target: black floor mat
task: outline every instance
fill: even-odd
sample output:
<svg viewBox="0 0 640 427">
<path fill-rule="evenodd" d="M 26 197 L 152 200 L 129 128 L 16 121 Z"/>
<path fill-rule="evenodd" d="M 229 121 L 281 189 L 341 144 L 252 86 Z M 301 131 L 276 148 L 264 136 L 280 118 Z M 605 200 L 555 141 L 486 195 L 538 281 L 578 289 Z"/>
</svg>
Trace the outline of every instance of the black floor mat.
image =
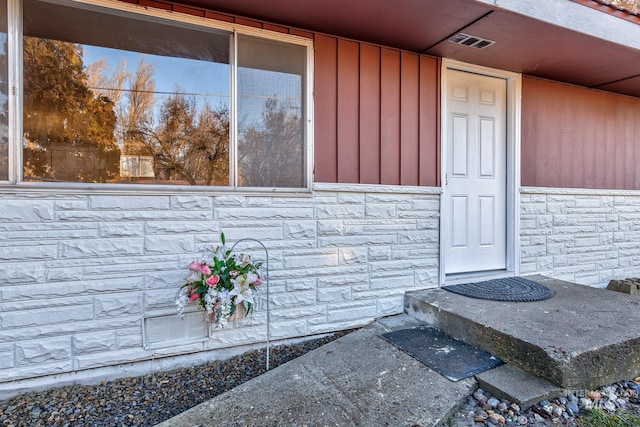
<svg viewBox="0 0 640 427">
<path fill-rule="evenodd" d="M 534 281 L 521 277 L 509 277 L 478 282 L 443 286 L 442 289 L 458 294 L 469 297 L 488 300 L 514 302 L 525 302 L 540 301 L 548 299 L 554 296 L 554 291 L 543 285 Z"/>
<path fill-rule="evenodd" d="M 450 380 L 458 381 L 504 364 L 501 360 L 494 357 L 490 354 L 449 336 L 437 329 L 429 326 L 419 326 L 412 328 L 382 334 L 382 337 L 403 351 Z"/>
</svg>

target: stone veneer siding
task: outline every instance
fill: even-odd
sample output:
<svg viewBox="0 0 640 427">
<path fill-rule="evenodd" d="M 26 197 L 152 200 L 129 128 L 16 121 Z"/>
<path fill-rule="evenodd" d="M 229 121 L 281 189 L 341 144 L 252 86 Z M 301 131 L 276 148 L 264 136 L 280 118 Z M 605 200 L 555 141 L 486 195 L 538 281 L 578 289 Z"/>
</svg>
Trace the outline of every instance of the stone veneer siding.
<svg viewBox="0 0 640 427">
<path fill-rule="evenodd" d="M 314 335 L 360 326 L 378 317 L 402 312 L 404 292 L 438 285 L 439 222 L 439 189 L 418 187 L 316 184 L 313 194 L 306 196 L 183 195 L 79 194 L 67 191 L 0 194 L 0 394 L 16 389 L 15 381 L 55 374 L 90 376 L 90 370 L 102 369 L 109 376 L 127 373 L 103 369 L 139 361 L 147 361 L 264 342 L 266 316 L 263 309 L 252 318 L 229 329 L 212 331 L 210 340 L 154 349 L 143 347 L 143 318 L 175 313 L 174 298 L 187 273 L 187 266 L 208 244 L 218 244 L 221 230 L 230 242 L 249 237 L 261 240 L 270 251 L 271 335 L 274 341 Z"/>
<path fill-rule="evenodd" d="M 640 191 L 621 191 L 532 188 L 528 187 L 521 190 L 521 274 L 541 274 L 586 285 L 607 286 L 608 280 L 640 276 Z"/>
</svg>

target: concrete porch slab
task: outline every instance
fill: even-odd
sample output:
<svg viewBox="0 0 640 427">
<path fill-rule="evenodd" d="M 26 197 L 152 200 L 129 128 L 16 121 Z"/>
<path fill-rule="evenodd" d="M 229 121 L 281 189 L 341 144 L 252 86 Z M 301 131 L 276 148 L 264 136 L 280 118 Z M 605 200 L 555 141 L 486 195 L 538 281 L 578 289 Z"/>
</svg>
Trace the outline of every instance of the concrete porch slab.
<svg viewBox="0 0 640 427">
<path fill-rule="evenodd" d="M 527 277 L 551 288 L 557 293 L 554 297 L 545 301 L 521 303 L 501 302 L 474 299 L 438 289 L 411 292 L 405 295 L 405 313 L 442 330 L 452 336 L 486 351 L 514 366 L 566 389 L 590 389 L 625 379 L 637 377 L 640 372 L 640 297 L 576 284 L 540 276 Z"/>
</svg>

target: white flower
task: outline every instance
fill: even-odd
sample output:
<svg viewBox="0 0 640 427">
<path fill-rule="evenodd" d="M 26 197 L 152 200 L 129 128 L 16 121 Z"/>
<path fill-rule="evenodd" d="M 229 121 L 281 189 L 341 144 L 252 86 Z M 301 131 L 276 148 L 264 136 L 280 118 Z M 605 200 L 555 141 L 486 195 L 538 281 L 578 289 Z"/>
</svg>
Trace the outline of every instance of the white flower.
<svg viewBox="0 0 640 427">
<path fill-rule="evenodd" d="M 260 278 L 258 274 L 252 272 L 248 272 L 246 275 L 246 281 L 247 285 L 251 285 L 255 283 Z"/>
<path fill-rule="evenodd" d="M 219 297 L 221 301 L 231 301 L 230 293 L 227 289 L 223 289 L 219 291 Z"/>
<path fill-rule="evenodd" d="M 189 302 L 189 298 L 187 294 L 186 288 L 182 288 L 179 292 L 178 296 L 175 303 L 179 315 L 182 319 L 184 316 L 184 311 L 186 307 Z"/>
<path fill-rule="evenodd" d="M 251 261 L 251 257 L 250 255 L 242 254 L 234 254 L 233 256 L 235 261 L 238 266 L 242 268 L 248 265 Z"/>
<path fill-rule="evenodd" d="M 213 265 L 214 263 L 214 258 L 215 256 L 212 248 L 208 248 L 203 254 L 201 258 L 201 262 L 209 265 Z"/>
<path fill-rule="evenodd" d="M 247 274 L 246 274 L 231 280 L 234 286 L 234 289 L 230 291 L 229 295 L 233 297 L 235 296 L 234 300 L 236 305 L 241 303 L 245 301 L 248 303 L 254 304 L 253 295 L 251 290 L 247 281 Z"/>
<path fill-rule="evenodd" d="M 225 327 L 231 314 L 233 303 L 231 300 L 230 293 L 226 290 L 224 290 L 219 293 L 219 298 L 220 303 L 219 307 L 216 311 L 216 328 L 221 329 Z"/>
<path fill-rule="evenodd" d="M 225 260 L 226 258 L 226 252 L 229 250 L 225 247 L 227 246 L 218 246 L 216 249 L 216 251 L 214 257 L 221 261 Z"/>
<path fill-rule="evenodd" d="M 219 299 L 219 292 L 217 291 L 213 288 L 209 288 L 208 292 L 206 293 L 204 298 L 205 300 L 205 307 L 208 314 L 212 314 L 215 306 L 218 303 Z"/>
</svg>

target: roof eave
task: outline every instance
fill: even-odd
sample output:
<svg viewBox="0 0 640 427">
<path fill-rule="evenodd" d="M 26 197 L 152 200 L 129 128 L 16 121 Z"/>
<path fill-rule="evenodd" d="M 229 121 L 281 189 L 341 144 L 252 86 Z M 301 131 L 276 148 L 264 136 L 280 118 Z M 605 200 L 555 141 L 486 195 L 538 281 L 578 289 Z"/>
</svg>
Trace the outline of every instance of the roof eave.
<svg viewBox="0 0 640 427">
<path fill-rule="evenodd" d="M 627 47 L 640 50 L 640 25 L 634 21 L 621 18 L 612 14 L 605 13 L 590 7 L 585 7 L 580 0 L 539 0 L 533 1 L 511 0 L 473 0 L 477 3 L 484 4 L 496 8 L 526 16 L 540 21 Z"/>
</svg>

